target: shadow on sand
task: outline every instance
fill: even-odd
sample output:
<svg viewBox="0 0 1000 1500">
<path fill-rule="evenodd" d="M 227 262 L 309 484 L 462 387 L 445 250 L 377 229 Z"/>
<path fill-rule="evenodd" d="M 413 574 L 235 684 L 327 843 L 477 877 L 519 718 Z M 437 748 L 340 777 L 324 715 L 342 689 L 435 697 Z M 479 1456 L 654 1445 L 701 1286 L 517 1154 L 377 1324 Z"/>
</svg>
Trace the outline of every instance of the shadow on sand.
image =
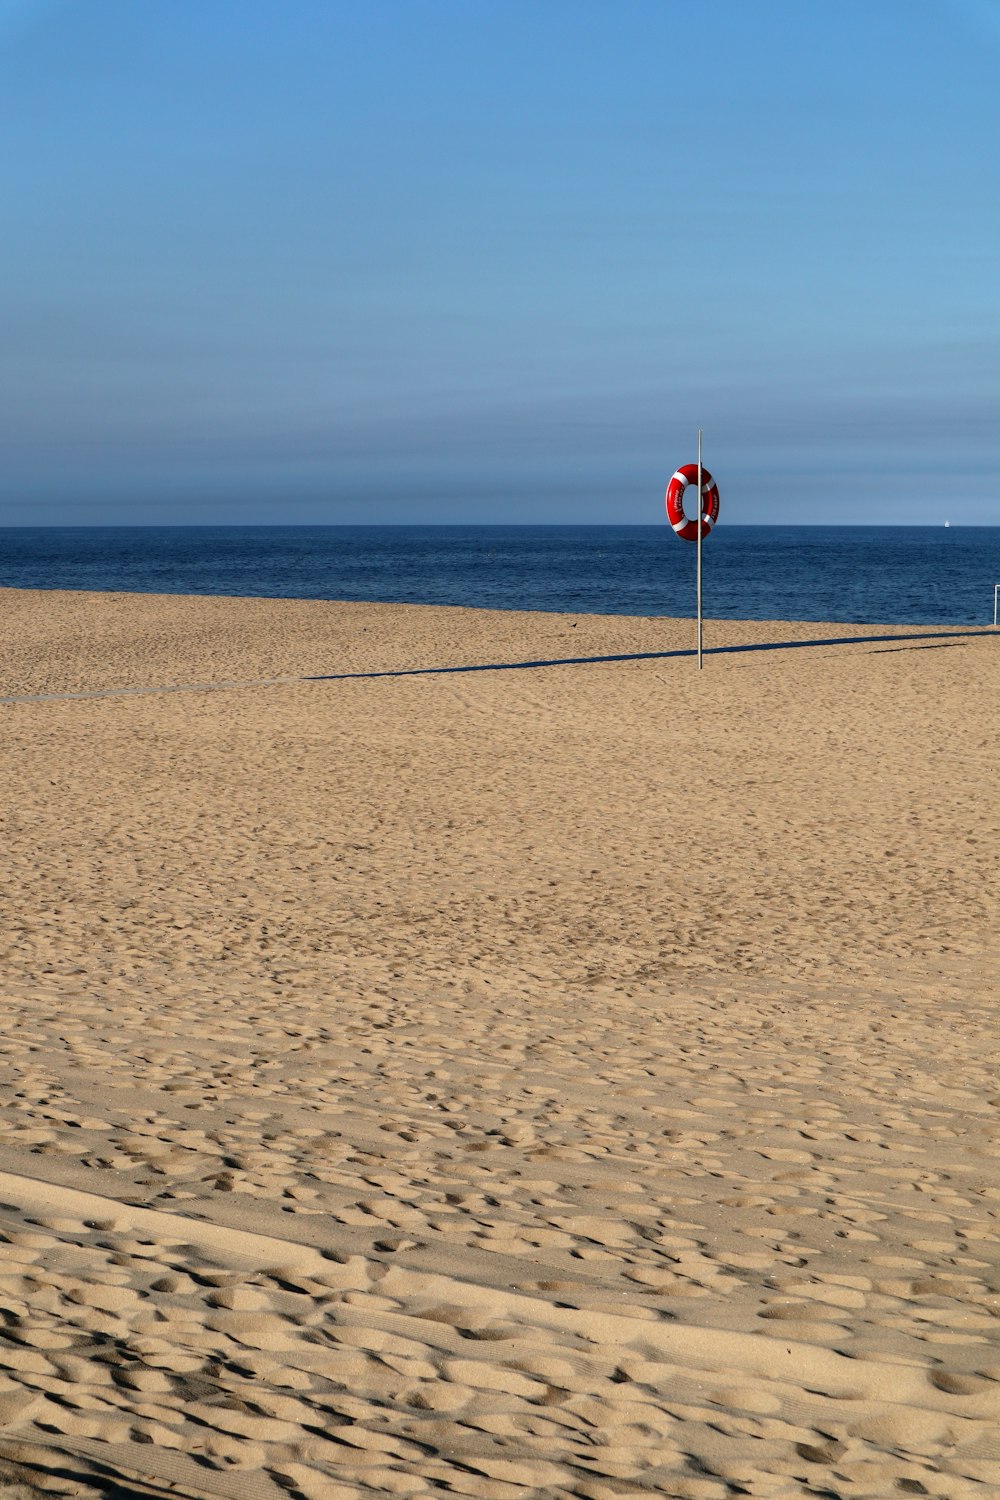
<svg viewBox="0 0 1000 1500">
<path fill-rule="evenodd" d="M 533 669 L 559 666 L 614 663 L 689 657 L 697 656 L 696 648 L 681 648 L 667 651 L 455 665 L 408 668 L 367 672 L 354 672 L 311 675 L 300 680 L 309 681 L 364 680 L 369 679 Z M 953 631 L 922 632 L 911 635 L 864 635 L 756 643 L 704 648 L 704 656 L 888 642 L 935 641 L 950 645 L 966 637 L 975 638 L 985 632 L 978 630 L 969 632 Z M 928 648 L 895 646 L 887 649 L 926 649 Z"/>
<path fill-rule="evenodd" d="M 422 667 L 364 672 L 348 672 L 251 680 L 104 688 L 62 692 L 0 696 L 0 706 L 29 703 L 82 700 L 186 692 L 214 692 L 269 686 L 287 686 L 305 682 L 323 682 L 518 670 L 563 666 L 642 661 L 697 656 L 694 647 L 668 651 L 528 660 L 522 661 Z M 889 642 L 882 650 L 933 649 L 926 645 L 899 645 L 900 641 L 935 642 L 939 647 L 960 644 L 963 637 L 974 638 L 990 632 L 984 627 L 978 630 L 922 632 L 914 635 L 874 635 L 759 643 L 707 648 L 703 654 L 715 655 Z"/>
</svg>

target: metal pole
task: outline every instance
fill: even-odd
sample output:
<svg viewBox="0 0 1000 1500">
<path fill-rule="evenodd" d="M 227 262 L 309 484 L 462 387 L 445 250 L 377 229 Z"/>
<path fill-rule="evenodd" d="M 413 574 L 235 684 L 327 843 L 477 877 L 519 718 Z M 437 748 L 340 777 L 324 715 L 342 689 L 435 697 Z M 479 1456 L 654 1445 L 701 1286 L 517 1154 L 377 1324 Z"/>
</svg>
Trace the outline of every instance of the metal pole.
<svg viewBox="0 0 1000 1500">
<path fill-rule="evenodd" d="M 698 430 L 697 513 L 697 658 L 698 670 L 702 671 L 702 429 Z"/>
</svg>

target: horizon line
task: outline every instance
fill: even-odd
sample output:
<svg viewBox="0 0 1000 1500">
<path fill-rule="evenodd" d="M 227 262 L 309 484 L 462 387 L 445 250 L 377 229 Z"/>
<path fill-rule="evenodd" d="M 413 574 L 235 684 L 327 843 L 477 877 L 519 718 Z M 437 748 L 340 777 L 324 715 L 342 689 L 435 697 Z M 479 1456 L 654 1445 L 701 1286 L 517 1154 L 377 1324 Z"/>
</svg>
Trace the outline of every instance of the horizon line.
<svg viewBox="0 0 1000 1500">
<path fill-rule="evenodd" d="M 63 530 L 260 529 L 476 529 L 489 530 L 512 529 L 670 529 L 666 520 L 653 522 L 573 521 L 532 522 L 520 521 L 497 522 L 461 521 L 255 521 L 43 522 L 0 522 L 0 531 L 33 530 Z M 728 522 L 721 530 L 766 529 L 828 529 L 851 530 L 918 529 L 934 530 L 983 529 L 1000 529 L 1000 520 L 994 522 L 911 522 L 907 521 L 855 522 L 806 521 L 796 522 Z"/>
</svg>

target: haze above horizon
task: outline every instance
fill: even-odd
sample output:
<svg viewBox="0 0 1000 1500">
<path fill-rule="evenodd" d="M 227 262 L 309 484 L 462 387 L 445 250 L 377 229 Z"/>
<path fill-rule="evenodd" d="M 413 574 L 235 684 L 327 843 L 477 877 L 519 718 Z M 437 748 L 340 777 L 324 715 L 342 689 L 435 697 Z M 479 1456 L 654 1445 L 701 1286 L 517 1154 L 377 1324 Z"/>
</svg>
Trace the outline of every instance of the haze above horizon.
<svg viewBox="0 0 1000 1500">
<path fill-rule="evenodd" d="M 722 494 L 722 523 L 998 524 L 999 305 L 997 295 L 1000 4 L 993 0 L 706 1 L 698 7 L 648 0 L 612 7 L 594 0 L 383 0 L 377 7 L 330 0 L 143 0 L 0 0 L 0 111 L 9 145 L 0 165 L 7 223 L 0 354 L 0 524 L 657 523 L 672 468 L 693 459 L 698 426 Z"/>
</svg>

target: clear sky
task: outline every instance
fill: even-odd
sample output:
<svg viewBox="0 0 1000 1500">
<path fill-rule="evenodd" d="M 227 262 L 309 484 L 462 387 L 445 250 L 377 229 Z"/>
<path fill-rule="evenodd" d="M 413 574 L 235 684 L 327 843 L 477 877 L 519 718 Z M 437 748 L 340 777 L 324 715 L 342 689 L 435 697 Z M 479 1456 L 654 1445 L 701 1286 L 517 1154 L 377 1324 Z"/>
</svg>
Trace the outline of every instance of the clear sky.
<svg viewBox="0 0 1000 1500">
<path fill-rule="evenodd" d="M 694 457 L 697 426 L 722 493 L 722 522 L 1000 523 L 1000 0 L 52 0 L 0 0 L 0 206 L 0 524 L 335 522 L 659 522 L 669 472 Z"/>
</svg>

